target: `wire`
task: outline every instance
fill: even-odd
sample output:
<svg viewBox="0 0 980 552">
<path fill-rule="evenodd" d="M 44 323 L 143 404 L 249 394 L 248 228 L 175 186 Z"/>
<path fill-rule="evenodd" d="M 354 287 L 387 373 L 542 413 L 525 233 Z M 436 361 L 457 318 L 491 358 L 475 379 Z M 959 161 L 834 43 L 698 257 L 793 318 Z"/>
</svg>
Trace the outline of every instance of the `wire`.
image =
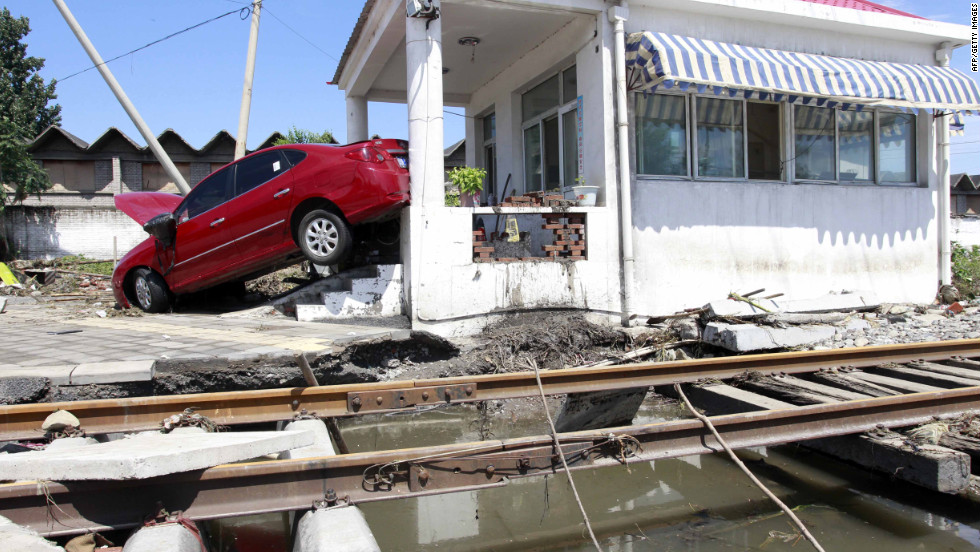
<svg viewBox="0 0 980 552">
<path fill-rule="evenodd" d="M 294 34 L 306 42 L 311 46 L 329 58 L 339 63 L 339 59 L 324 50 L 301 34 L 272 12 L 266 7 L 264 7 L 264 11 L 270 15 Z"/>
<path fill-rule="evenodd" d="M 797 517 L 789 507 L 775 496 L 762 482 L 758 480 L 737 456 L 727 443 L 720 435 L 710 420 L 705 416 L 696 410 L 683 391 L 679 383 L 674 383 L 674 390 L 683 401 L 691 413 L 697 418 L 711 431 L 717 442 L 721 444 L 732 460 L 752 481 L 769 498 L 793 521 L 807 540 L 820 552 L 824 552 L 823 548 L 808 530 L 801 520 Z"/>
<path fill-rule="evenodd" d="M 76 76 L 91 70 L 142 50 L 165 41 L 169 39 L 212 22 L 216 21 L 234 13 L 239 13 L 242 20 L 246 19 L 250 15 L 251 7 L 242 7 L 244 8 L 232 10 L 220 15 L 188 27 L 125 53 L 105 61 L 100 64 L 96 64 L 60 79 L 57 81 L 62 82 Z"/>
</svg>

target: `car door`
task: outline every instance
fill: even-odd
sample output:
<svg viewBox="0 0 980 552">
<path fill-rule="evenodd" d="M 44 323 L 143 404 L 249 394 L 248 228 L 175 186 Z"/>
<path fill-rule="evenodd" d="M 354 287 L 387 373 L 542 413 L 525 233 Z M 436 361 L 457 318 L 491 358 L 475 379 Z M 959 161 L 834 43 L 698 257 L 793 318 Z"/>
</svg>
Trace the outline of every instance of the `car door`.
<svg viewBox="0 0 980 552">
<path fill-rule="evenodd" d="M 235 178 L 235 196 L 228 204 L 228 230 L 235 240 L 242 265 L 247 267 L 260 263 L 279 252 L 292 241 L 289 232 L 288 214 L 292 197 L 293 176 L 289 170 L 290 166 L 279 149 L 254 155 L 237 163 Z"/>
<path fill-rule="evenodd" d="M 207 281 L 226 266 L 229 258 L 237 255 L 233 237 L 228 233 L 227 216 L 227 201 L 231 197 L 235 167 L 232 165 L 212 174 L 194 188 L 176 210 L 177 229 L 174 245 L 174 263 L 166 278 L 173 292 L 190 291 L 207 285 Z"/>
</svg>

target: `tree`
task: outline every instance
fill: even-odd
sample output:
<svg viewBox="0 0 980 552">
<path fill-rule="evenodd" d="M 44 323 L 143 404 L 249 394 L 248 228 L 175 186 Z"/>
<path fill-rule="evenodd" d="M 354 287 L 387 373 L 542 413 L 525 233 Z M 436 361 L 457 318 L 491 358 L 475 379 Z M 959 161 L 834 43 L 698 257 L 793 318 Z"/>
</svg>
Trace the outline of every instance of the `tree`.
<svg viewBox="0 0 980 552">
<path fill-rule="evenodd" d="M 283 137 L 275 141 L 273 145 L 296 144 L 336 144 L 338 143 L 330 131 L 324 131 L 320 133 L 304 129 L 299 129 L 294 126 Z"/>
<path fill-rule="evenodd" d="M 9 186 L 13 192 L 13 199 L 20 200 L 30 194 L 40 192 L 50 186 L 50 181 L 46 173 L 27 153 L 27 144 L 49 126 L 60 124 L 61 105 L 47 105 L 57 97 L 55 93 L 56 80 L 46 83 L 38 73 L 44 67 L 44 59 L 26 55 L 27 45 L 22 39 L 31 31 L 27 17 L 14 18 L 6 7 L 0 11 L 0 184 L 0 211 L 6 202 L 7 191 L 4 186 Z"/>
</svg>

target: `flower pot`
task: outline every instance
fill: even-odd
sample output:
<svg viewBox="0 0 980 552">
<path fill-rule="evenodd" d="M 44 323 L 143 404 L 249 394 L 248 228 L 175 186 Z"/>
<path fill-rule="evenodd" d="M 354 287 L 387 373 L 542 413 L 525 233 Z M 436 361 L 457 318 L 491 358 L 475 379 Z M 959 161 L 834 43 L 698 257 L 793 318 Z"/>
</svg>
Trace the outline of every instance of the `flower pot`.
<svg viewBox="0 0 980 552">
<path fill-rule="evenodd" d="M 480 196 L 479 192 L 475 193 L 470 193 L 460 192 L 460 206 L 465 207 L 475 207 L 480 205 Z"/>
<path fill-rule="evenodd" d="M 597 186 L 574 186 L 572 189 L 579 206 L 596 206 L 596 200 L 599 187 Z"/>
</svg>

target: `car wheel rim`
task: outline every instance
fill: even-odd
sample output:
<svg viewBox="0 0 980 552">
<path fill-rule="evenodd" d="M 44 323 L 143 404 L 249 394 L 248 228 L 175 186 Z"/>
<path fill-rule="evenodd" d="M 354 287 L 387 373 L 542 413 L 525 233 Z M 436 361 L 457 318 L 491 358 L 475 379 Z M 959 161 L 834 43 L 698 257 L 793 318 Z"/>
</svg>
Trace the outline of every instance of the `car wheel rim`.
<svg viewBox="0 0 980 552">
<path fill-rule="evenodd" d="M 308 225 L 305 236 L 306 243 L 311 252 L 319 256 L 327 256 L 336 249 L 339 243 L 339 232 L 337 226 L 327 219 L 323 218 L 317 218 Z"/>
<path fill-rule="evenodd" d="M 150 290 L 145 278 L 139 276 L 136 280 L 135 285 L 136 293 L 139 304 L 145 309 L 149 308 L 151 304 L 151 295 Z"/>
</svg>

